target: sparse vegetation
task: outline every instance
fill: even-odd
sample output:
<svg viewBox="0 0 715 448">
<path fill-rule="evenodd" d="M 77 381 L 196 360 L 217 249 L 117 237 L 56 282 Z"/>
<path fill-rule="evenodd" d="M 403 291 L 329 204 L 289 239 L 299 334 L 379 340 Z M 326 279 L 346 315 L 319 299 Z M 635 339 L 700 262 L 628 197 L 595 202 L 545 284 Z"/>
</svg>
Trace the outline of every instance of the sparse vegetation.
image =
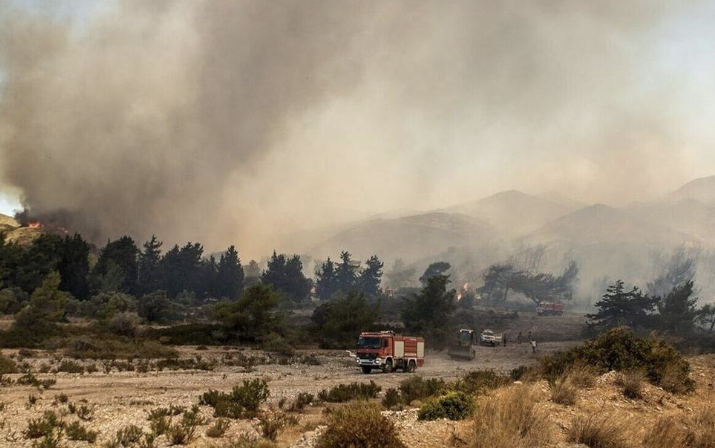
<svg viewBox="0 0 715 448">
<path fill-rule="evenodd" d="M 550 384 L 551 394 L 551 400 L 555 403 L 568 406 L 575 405 L 578 397 L 578 389 L 568 375 L 562 375 L 562 376 Z"/>
<path fill-rule="evenodd" d="M 279 434 L 286 426 L 293 422 L 287 415 L 281 412 L 272 411 L 270 412 L 263 412 L 258 415 L 258 423 L 256 424 L 257 428 L 264 438 L 272 442 L 276 441 Z"/>
<path fill-rule="evenodd" d="M 210 406 L 214 409 L 214 413 L 215 417 L 226 417 L 235 419 L 244 418 L 251 418 L 255 416 L 259 408 L 260 404 L 266 401 L 269 395 L 267 383 L 265 380 L 254 379 L 252 380 L 244 380 L 242 386 L 235 386 L 230 393 L 222 393 L 215 390 L 210 390 L 202 395 L 200 399 L 200 404 Z"/>
<path fill-rule="evenodd" d="M 313 394 L 302 392 L 300 392 L 294 401 L 290 406 L 288 410 L 291 412 L 298 412 L 303 410 L 307 406 L 313 403 L 315 398 Z"/>
<path fill-rule="evenodd" d="M 206 436 L 212 438 L 219 438 L 223 436 L 226 432 L 230 426 L 230 420 L 225 418 L 220 418 L 215 420 L 213 424 L 206 430 Z"/>
<path fill-rule="evenodd" d="M 359 447 L 382 448 L 406 448 L 399 438 L 394 424 L 380 413 L 380 407 L 374 404 L 363 402 L 355 402 L 334 410 L 328 416 L 327 428 L 318 439 L 317 448 L 346 448 Z"/>
<path fill-rule="evenodd" d="M 642 386 L 646 376 L 640 371 L 633 371 L 619 372 L 616 377 L 616 383 L 621 389 L 624 396 L 631 399 L 642 399 Z"/>
<path fill-rule="evenodd" d="M 351 400 L 376 398 L 382 388 L 371 380 L 369 383 L 362 383 L 340 384 L 329 390 L 322 390 L 318 395 L 318 399 L 325 402 L 334 403 L 343 403 Z"/>
<path fill-rule="evenodd" d="M 93 444 L 96 440 L 98 436 L 98 431 L 89 430 L 85 427 L 80 424 L 80 423 L 76 421 L 64 426 L 65 434 L 69 440 L 80 441 L 85 441 Z"/>
</svg>

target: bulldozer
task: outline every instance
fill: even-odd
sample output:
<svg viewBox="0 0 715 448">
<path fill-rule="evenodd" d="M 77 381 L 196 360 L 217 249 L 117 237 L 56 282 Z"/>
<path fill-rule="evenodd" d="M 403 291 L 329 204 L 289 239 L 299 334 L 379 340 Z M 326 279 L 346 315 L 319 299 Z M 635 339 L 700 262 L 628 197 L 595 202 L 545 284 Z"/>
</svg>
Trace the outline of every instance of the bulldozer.
<svg viewBox="0 0 715 448">
<path fill-rule="evenodd" d="M 448 354 L 451 359 L 468 360 L 473 360 L 476 355 L 476 351 L 473 346 L 475 341 L 474 338 L 474 331 L 469 329 L 460 329 L 457 335 L 456 343 L 451 344 L 448 350 Z"/>
</svg>

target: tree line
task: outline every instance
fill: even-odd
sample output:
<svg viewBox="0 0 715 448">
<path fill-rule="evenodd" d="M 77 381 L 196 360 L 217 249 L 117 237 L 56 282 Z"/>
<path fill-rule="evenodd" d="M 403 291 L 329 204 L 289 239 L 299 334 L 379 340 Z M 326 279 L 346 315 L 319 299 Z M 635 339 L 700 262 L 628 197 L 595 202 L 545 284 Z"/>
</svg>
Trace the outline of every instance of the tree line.
<svg viewBox="0 0 715 448">
<path fill-rule="evenodd" d="M 153 236 L 140 247 L 131 237 L 125 236 L 109 242 L 98 251 L 78 234 L 63 237 L 52 234 L 42 234 L 28 246 L 9 243 L 0 234 L 0 290 L 5 290 L 5 299 L 11 292 L 20 302 L 40 286 L 50 273 L 57 271 L 60 279 L 59 290 L 68 293 L 77 300 L 84 301 L 101 294 L 120 293 L 137 297 L 143 297 L 161 291 L 171 300 L 189 295 L 194 300 L 221 299 L 238 300 L 245 287 L 258 283 L 272 286 L 286 301 L 297 304 L 308 301 L 315 287 L 315 296 L 325 300 L 347 295 L 352 289 L 371 296 L 380 294 L 383 263 L 375 256 L 369 257 L 363 269 L 347 250 L 341 253 L 339 264 L 329 258 L 317 269 L 315 282 L 304 274 L 304 267 L 300 256 L 274 253 L 268 260 L 266 269 L 262 271 L 254 260 L 244 267 L 236 247 L 232 245 L 218 256 L 206 255 L 202 244 L 189 242 L 182 246 L 175 245 L 166 252 L 162 251 L 163 243 Z M 11 305 L 0 298 L 0 312 L 12 312 Z"/>
</svg>

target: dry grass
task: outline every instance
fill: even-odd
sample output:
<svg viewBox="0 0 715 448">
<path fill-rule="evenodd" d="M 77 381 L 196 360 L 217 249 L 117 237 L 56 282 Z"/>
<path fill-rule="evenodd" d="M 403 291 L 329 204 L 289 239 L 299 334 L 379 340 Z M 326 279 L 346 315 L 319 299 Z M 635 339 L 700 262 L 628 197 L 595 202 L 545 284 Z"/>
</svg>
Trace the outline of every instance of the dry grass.
<svg viewBox="0 0 715 448">
<path fill-rule="evenodd" d="M 582 388 L 584 389 L 594 387 L 596 383 L 596 373 L 594 367 L 579 363 L 578 363 L 569 369 L 567 375 L 571 382 L 578 388 Z"/>
<path fill-rule="evenodd" d="M 644 381 L 646 380 L 645 374 L 640 371 L 629 371 L 625 372 L 620 372 L 616 377 L 616 385 L 620 387 L 624 396 L 631 399 L 641 399 L 643 395 L 642 390 Z"/>
<path fill-rule="evenodd" d="M 551 393 L 552 395 L 551 400 L 555 403 L 568 406 L 571 406 L 576 404 L 578 396 L 578 389 L 569 376 L 564 375 L 551 384 L 550 385 Z"/>
<path fill-rule="evenodd" d="M 583 444 L 591 448 L 627 448 L 630 446 L 627 441 L 625 425 L 615 417 L 610 415 L 600 416 L 596 413 L 588 416 L 580 416 L 573 419 L 570 427 L 567 432 L 567 438 L 569 442 Z"/>
<path fill-rule="evenodd" d="M 660 418 L 647 433 L 643 441 L 643 445 L 649 448 L 670 448 L 674 447 L 693 448 L 710 448 L 715 447 L 715 404 L 707 403 L 699 408 L 691 415 L 680 418 L 671 415 Z"/>
<path fill-rule="evenodd" d="M 662 448 L 685 447 L 686 445 L 687 432 L 682 422 L 672 416 L 668 416 L 661 418 L 656 422 L 651 430 L 647 431 L 643 441 L 643 446 L 651 448 Z"/>
<path fill-rule="evenodd" d="M 546 415 L 537 408 L 537 402 L 531 391 L 525 386 L 516 386 L 504 390 L 497 395 L 484 397 L 479 399 L 474 413 L 475 429 L 474 438 L 471 448 L 523 448 L 545 446 L 551 438 L 551 428 Z"/>
</svg>

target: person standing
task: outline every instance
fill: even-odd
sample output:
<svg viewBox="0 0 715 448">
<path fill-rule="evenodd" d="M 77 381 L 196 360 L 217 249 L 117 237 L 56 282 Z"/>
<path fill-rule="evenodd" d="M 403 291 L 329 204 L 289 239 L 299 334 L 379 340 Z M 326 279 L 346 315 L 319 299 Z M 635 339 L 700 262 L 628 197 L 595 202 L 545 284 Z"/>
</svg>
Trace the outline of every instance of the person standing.
<svg viewBox="0 0 715 448">
<path fill-rule="evenodd" d="M 505 332 L 502 333 L 502 338 L 503 346 L 506 347 L 507 345 L 507 333 Z"/>
<path fill-rule="evenodd" d="M 532 353 L 536 353 L 536 349 L 537 345 L 536 341 L 533 338 L 530 343 L 532 348 Z"/>
</svg>

